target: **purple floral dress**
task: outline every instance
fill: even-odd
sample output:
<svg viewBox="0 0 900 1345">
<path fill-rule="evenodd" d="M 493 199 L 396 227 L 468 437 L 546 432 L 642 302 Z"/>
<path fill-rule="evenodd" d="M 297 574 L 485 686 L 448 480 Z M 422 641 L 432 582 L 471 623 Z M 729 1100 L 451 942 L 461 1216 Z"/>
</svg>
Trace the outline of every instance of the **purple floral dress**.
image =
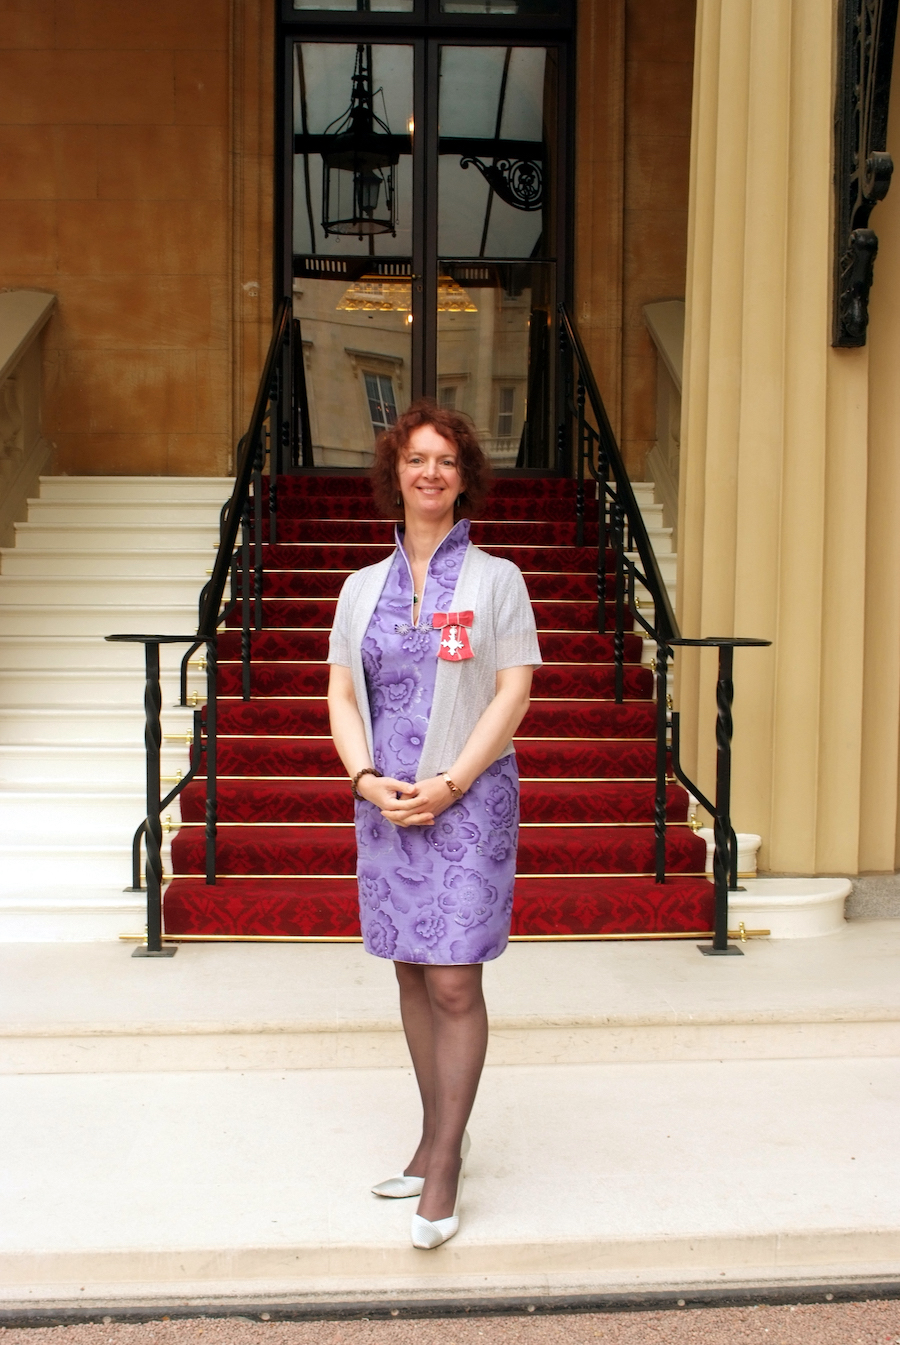
<svg viewBox="0 0 900 1345">
<path fill-rule="evenodd" d="M 365 800 L 355 804 L 361 926 L 366 950 L 377 956 L 409 963 L 465 964 L 489 961 L 504 952 L 509 937 L 519 820 L 519 782 L 514 754 L 494 762 L 479 776 L 462 799 L 443 812 L 432 827 L 397 827 L 384 819 L 376 806 Z M 469 543 L 469 522 L 463 519 L 453 528 L 430 559 L 416 626 L 412 624 L 413 579 L 399 531 L 393 563 L 364 639 L 362 653 L 373 725 L 374 765 L 385 775 L 412 783 L 415 779 L 433 702 L 440 632 L 432 628 L 432 613 L 451 610 L 457 578 Z"/>
</svg>

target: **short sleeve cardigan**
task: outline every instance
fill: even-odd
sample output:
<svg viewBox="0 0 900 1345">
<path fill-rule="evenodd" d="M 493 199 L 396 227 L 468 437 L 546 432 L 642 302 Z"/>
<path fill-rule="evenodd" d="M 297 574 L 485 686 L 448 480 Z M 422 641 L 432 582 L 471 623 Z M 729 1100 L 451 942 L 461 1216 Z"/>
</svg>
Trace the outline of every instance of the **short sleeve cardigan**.
<svg viewBox="0 0 900 1345">
<path fill-rule="evenodd" d="M 496 694 L 496 673 L 508 667 L 541 664 L 534 614 L 521 571 L 511 562 L 488 554 L 470 543 L 457 580 L 452 611 L 473 610 L 474 617 L 469 636 L 474 657 L 457 663 L 438 659 L 433 705 L 416 779 L 427 779 L 449 768 L 460 754 L 479 719 Z M 370 753 L 373 749 L 371 719 L 361 646 L 393 560 L 393 554 L 382 561 L 352 574 L 344 583 L 339 597 L 329 645 L 328 663 L 349 667 Z M 496 754 L 498 759 L 514 752 L 512 741 Z"/>
</svg>

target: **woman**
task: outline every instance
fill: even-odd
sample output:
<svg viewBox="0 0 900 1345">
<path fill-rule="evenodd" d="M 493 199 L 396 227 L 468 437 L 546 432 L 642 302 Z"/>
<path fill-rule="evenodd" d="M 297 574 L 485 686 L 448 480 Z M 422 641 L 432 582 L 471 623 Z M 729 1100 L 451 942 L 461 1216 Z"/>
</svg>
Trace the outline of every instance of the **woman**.
<svg viewBox="0 0 900 1345">
<path fill-rule="evenodd" d="M 340 593 L 330 645 L 329 712 L 335 745 L 352 783 L 355 799 L 361 926 L 367 951 L 395 962 L 402 1020 L 424 1108 L 421 1140 L 404 1172 L 372 1189 L 381 1196 L 421 1196 L 411 1229 L 415 1247 L 437 1247 L 457 1232 L 466 1126 L 482 1071 L 488 1032 L 482 989 L 482 963 L 502 954 L 509 936 L 518 827 L 518 782 L 512 738 L 528 708 L 533 668 L 541 662 L 532 610 L 521 573 L 511 562 L 488 555 L 469 543 L 469 517 L 485 503 L 490 468 L 465 417 L 425 400 L 415 403 L 377 443 L 373 482 L 376 505 L 386 514 L 402 514 L 393 555 L 350 576 Z"/>
</svg>

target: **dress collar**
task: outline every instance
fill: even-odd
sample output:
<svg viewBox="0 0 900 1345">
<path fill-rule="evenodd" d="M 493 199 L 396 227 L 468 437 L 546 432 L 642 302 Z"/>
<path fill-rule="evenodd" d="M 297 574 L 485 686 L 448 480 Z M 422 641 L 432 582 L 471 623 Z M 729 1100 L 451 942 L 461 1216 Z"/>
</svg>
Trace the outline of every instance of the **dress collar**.
<svg viewBox="0 0 900 1345">
<path fill-rule="evenodd" d="M 461 518 L 442 540 L 429 559 L 426 569 L 429 570 L 434 560 L 439 557 L 465 547 L 469 542 L 470 520 L 466 518 Z M 398 548 L 409 564 L 404 545 L 405 529 L 402 524 L 396 524 L 395 529 L 395 541 Z"/>
</svg>

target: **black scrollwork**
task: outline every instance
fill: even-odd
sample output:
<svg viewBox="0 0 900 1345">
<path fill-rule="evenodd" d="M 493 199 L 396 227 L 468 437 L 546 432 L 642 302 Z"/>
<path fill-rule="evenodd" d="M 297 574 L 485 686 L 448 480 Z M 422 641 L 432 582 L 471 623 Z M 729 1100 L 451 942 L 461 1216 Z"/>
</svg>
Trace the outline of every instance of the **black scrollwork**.
<svg viewBox="0 0 900 1345">
<path fill-rule="evenodd" d="M 499 198 L 517 210 L 530 212 L 542 209 L 544 198 L 542 165 L 534 160 L 511 159 L 507 158 L 495 160 L 493 164 L 487 164 L 475 156 L 465 156 L 460 161 L 460 166 L 466 170 L 470 164 L 475 166 Z"/>
<path fill-rule="evenodd" d="M 877 235 L 867 226 L 873 207 L 887 195 L 893 170 L 893 158 L 886 151 L 887 122 L 898 0 L 840 0 L 840 18 L 838 80 L 835 103 L 835 222 L 833 317 L 832 345 L 843 347 L 864 346 L 868 321 L 868 299 L 878 246 Z"/>
</svg>

